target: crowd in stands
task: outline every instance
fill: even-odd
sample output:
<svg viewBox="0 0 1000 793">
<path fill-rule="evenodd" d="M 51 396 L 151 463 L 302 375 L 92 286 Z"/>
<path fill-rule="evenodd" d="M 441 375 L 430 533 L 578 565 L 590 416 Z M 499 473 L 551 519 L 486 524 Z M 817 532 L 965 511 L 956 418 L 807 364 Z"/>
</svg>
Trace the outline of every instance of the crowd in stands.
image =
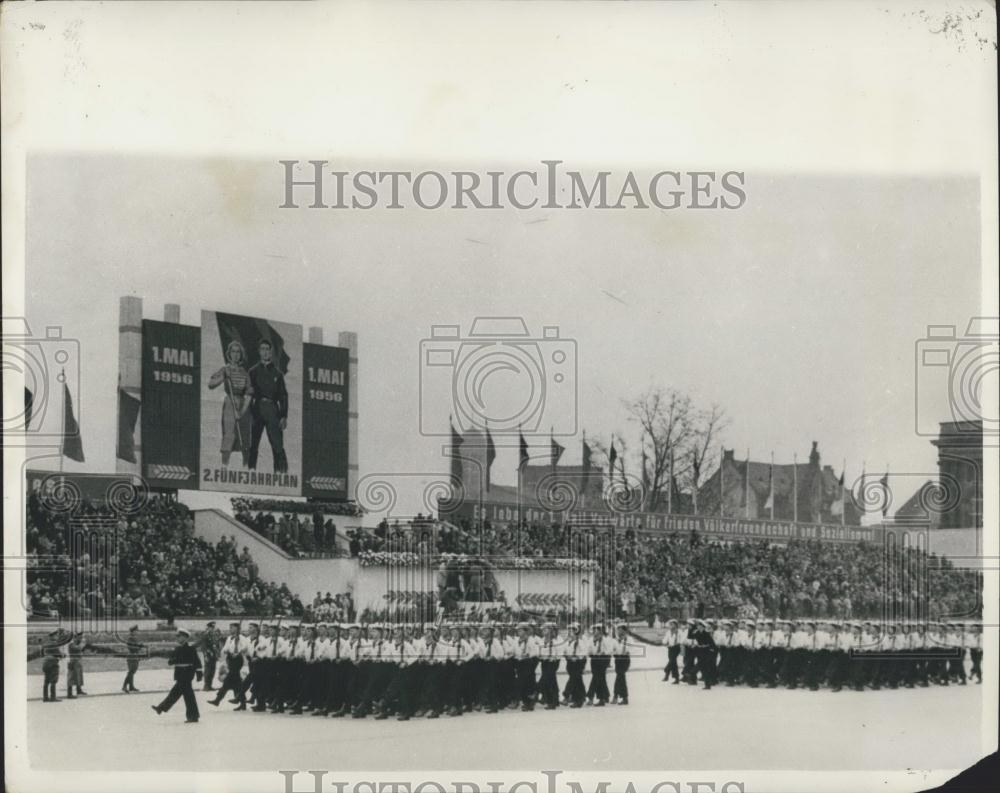
<svg viewBox="0 0 1000 793">
<path fill-rule="evenodd" d="M 464 554 L 485 557 L 571 557 L 591 559 L 598 563 L 598 610 L 608 616 L 657 617 L 784 617 L 877 618 L 886 612 L 973 619 L 981 615 L 981 575 L 954 567 L 949 561 L 908 547 L 887 556 L 880 543 L 791 540 L 783 544 L 757 539 L 721 542 L 692 533 L 646 533 L 581 530 L 558 524 L 451 524 L 420 516 L 405 524 L 383 520 L 373 529 L 350 529 L 344 534 L 351 557 L 366 551 L 401 551 L 425 555 Z M 311 615 L 316 619 L 343 621 L 358 618 L 349 593 L 319 595 L 307 606 L 295 598 L 285 584 L 262 581 L 249 550 L 227 537 L 214 544 L 195 536 L 193 518 L 185 506 L 169 498 L 153 498 L 137 513 L 120 519 L 92 504 L 81 504 L 72 519 L 96 521 L 113 540 L 113 547 L 102 546 L 92 530 L 85 542 L 71 538 L 68 513 L 46 511 L 32 493 L 27 509 L 28 593 L 35 613 L 169 617 L 173 615 Z M 311 503 L 233 499 L 239 519 L 297 554 L 338 554 L 337 527 Z M 272 522 L 273 513 L 262 509 L 254 516 L 251 507 L 297 504 Z"/>
<path fill-rule="evenodd" d="M 338 544 L 338 528 L 330 515 L 359 516 L 360 509 L 352 503 L 325 503 L 320 506 L 315 503 L 239 497 L 231 499 L 234 515 L 237 520 L 278 546 L 291 556 L 299 558 L 333 557 L 346 555 L 347 551 Z"/>
<path fill-rule="evenodd" d="M 261 580 L 248 548 L 238 549 L 234 536 L 212 543 L 194 535 L 194 523 L 188 508 L 172 499 L 151 497 L 137 513 L 120 518 L 94 504 L 83 503 L 72 513 L 45 510 L 35 494 L 29 496 L 27 513 L 28 593 L 34 614 L 114 615 L 131 617 L 215 614 L 250 615 L 302 614 L 303 607 L 286 586 Z"/>
</svg>

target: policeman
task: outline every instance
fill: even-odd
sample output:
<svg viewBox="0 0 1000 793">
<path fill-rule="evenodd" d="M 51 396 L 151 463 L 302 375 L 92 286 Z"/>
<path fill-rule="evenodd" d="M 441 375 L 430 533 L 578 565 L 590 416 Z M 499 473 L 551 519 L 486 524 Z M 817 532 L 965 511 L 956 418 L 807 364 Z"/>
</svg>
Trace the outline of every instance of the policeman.
<svg viewBox="0 0 1000 793">
<path fill-rule="evenodd" d="M 122 685 L 122 690 L 124 693 L 139 692 L 134 683 L 134 676 L 139 666 L 139 661 L 145 654 L 145 645 L 138 641 L 138 626 L 134 625 L 129 628 L 129 634 L 126 643 L 126 648 L 127 652 L 126 659 L 127 673 Z"/>
<path fill-rule="evenodd" d="M 74 686 L 78 695 L 84 696 L 88 694 L 82 688 L 83 680 L 82 654 L 87 644 L 83 632 L 76 632 L 69 643 L 68 648 L 69 659 L 67 669 L 67 699 L 77 698 L 73 693 Z"/>
<path fill-rule="evenodd" d="M 627 682 L 627 673 L 630 667 L 631 660 L 628 639 L 628 626 L 623 622 L 618 622 L 616 628 L 616 634 L 613 654 L 614 660 L 615 677 L 614 682 L 612 704 L 628 705 L 629 694 Z"/>
<path fill-rule="evenodd" d="M 228 692 L 233 692 L 235 698 L 231 701 L 235 704 L 240 702 L 240 693 L 242 689 L 242 679 L 240 674 L 249 645 L 247 638 L 241 635 L 240 630 L 241 626 L 240 622 L 231 622 L 229 628 L 229 634 L 223 646 L 222 650 L 226 671 L 222 686 L 218 689 L 215 699 L 209 700 L 209 704 L 217 707 Z"/>
<path fill-rule="evenodd" d="M 198 641 L 198 647 L 203 655 L 204 673 L 204 679 L 203 690 L 208 691 L 215 690 L 213 686 L 221 644 L 221 638 L 217 629 L 215 621 L 209 621 L 206 626 Z"/>
<path fill-rule="evenodd" d="M 688 636 L 691 644 L 697 670 L 701 672 L 702 681 L 706 690 L 710 690 L 716 681 L 715 672 L 715 662 L 716 648 L 707 624 L 703 621 L 697 619 L 695 631 Z"/>
<path fill-rule="evenodd" d="M 183 697 L 186 711 L 186 723 L 197 723 L 199 719 L 199 712 L 195 695 L 192 686 L 192 679 L 197 678 L 200 682 L 203 676 L 201 661 L 195 648 L 189 644 L 190 633 L 185 629 L 177 629 L 178 646 L 171 652 L 167 663 L 174 668 L 173 678 L 175 684 L 162 702 L 151 707 L 158 715 L 170 710 L 177 700 Z"/>
<path fill-rule="evenodd" d="M 60 702 L 56 695 L 59 675 L 60 661 L 63 657 L 61 637 L 61 631 L 57 629 L 48 634 L 49 641 L 44 645 L 43 650 L 44 657 L 43 666 L 44 681 L 43 686 L 43 702 Z"/>
<path fill-rule="evenodd" d="M 664 670 L 664 683 L 672 677 L 674 684 L 679 684 L 680 678 L 678 659 L 681 653 L 681 647 L 685 644 L 687 631 L 686 627 L 681 627 L 676 619 L 671 618 L 667 622 L 667 629 L 662 643 L 667 647 L 667 664 Z"/>
<path fill-rule="evenodd" d="M 270 340 L 262 339 L 258 346 L 259 361 L 248 370 L 252 391 L 250 409 L 252 421 L 250 450 L 248 457 L 248 469 L 256 470 L 261 437 L 266 428 L 268 440 L 272 450 L 274 473 L 288 472 L 288 465 L 283 443 L 283 433 L 287 426 L 288 396 L 283 375 L 273 361 L 273 349 Z"/>
<path fill-rule="evenodd" d="M 966 635 L 966 647 L 968 648 L 971 664 L 971 668 L 969 676 L 975 678 L 977 684 L 982 684 L 982 659 L 983 655 L 982 644 L 982 625 L 979 623 L 972 623 L 971 629 Z"/>
</svg>

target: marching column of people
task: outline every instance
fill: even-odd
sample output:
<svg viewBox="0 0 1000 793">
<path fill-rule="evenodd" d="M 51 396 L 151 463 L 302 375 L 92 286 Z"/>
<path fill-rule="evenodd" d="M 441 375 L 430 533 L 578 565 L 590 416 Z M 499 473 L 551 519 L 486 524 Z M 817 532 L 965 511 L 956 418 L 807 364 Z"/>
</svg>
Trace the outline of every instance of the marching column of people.
<svg viewBox="0 0 1000 793">
<path fill-rule="evenodd" d="M 492 713 L 506 709 L 534 710 L 538 703 L 547 709 L 629 703 L 627 678 L 631 657 L 627 628 L 623 624 L 612 630 L 601 624 L 592 626 L 589 638 L 575 622 L 562 637 L 555 623 L 484 624 L 402 625 L 281 624 L 249 622 L 245 636 L 234 622 L 222 650 L 221 686 L 210 704 L 218 706 L 229 691 L 237 710 L 301 715 L 308 711 L 313 717 L 356 718 L 397 719 L 455 717 L 473 711 Z M 164 712 L 181 695 L 187 700 L 190 681 L 178 684 L 157 712 Z M 564 659 L 570 679 L 560 697 L 557 675 Z M 609 690 L 607 676 L 614 664 L 614 694 Z M 589 661 L 590 681 L 585 687 L 583 678 Z"/>
<path fill-rule="evenodd" d="M 689 619 L 682 624 L 671 618 L 662 641 L 668 650 L 663 682 L 697 684 L 699 679 L 707 690 L 714 684 L 796 688 L 843 690 L 848 687 L 857 690 L 957 684 L 965 685 L 970 677 L 982 683 L 982 623 L 969 622 L 895 622 L 820 620 Z M 966 658 L 972 667 L 966 674 Z"/>
</svg>

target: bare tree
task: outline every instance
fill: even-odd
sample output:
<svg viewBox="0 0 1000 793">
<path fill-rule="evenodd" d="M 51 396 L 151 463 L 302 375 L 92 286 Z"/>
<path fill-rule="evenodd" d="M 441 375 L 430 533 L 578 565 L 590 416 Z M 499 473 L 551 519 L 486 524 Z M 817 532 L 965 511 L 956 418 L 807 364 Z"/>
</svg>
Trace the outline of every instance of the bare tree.
<svg viewBox="0 0 1000 793">
<path fill-rule="evenodd" d="M 697 513 L 697 492 L 708 477 L 708 472 L 714 468 L 714 462 L 719 455 L 719 448 L 722 431 L 728 426 L 728 420 L 723 409 L 714 403 L 709 409 L 698 412 L 694 418 L 692 434 L 689 440 L 690 466 L 687 479 L 693 495 L 695 509 Z"/>
<path fill-rule="evenodd" d="M 691 440 L 695 429 L 695 417 L 691 397 L 674 389 L 653 386 L 638 397 L 624 403 L 630 418 L 640 428 L 641 478 L 646 487 L 645 500 L 643 507 L 646 511 L 654 511 L 663 503 L 666 489 L 671 486 L 671 475 L 676 479 L 678 472 L 677 465 L 679 461 L 684 471 L 687 467 L 683 460 L 684 450 Z"/>
</svg>

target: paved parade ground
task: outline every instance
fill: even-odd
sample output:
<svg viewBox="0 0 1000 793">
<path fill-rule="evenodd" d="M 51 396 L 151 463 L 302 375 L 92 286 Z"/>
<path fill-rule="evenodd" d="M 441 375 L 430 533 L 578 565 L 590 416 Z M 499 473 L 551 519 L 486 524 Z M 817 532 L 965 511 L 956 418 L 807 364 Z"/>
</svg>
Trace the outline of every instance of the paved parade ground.
<svg viewBox="0 0 1000 793">
<path fill-rule="evenodd" d="M 628 675 L 632 702 L 627 706 L 466 714 L 456 718 L 375 721 L 235 712 L 232 705 L 209 706 L 207 693 L 198 692 L 201 723 L 185 724 L 182 702 L 162 717 L 151 710 L 169 684 L 170 670 L 141 670 L 136 680 L 142 694 L 111 694 L 121 685 L 121 672 L 95 672 L 86 677 L 87 697 L 51 704 L 40 702 L 40 676 L 29 676 L 28 743 L 32 767 L 47 770 L 226 770 L 268 771 L 288 768 L 358 770 L 490 769 L 649 770 L 684 768 L 895 770 L 966 767 L 980 758 L 981 685 L 854 692 L 813 691 L 719 686 L 711 690 L 661 682 L 659 650 L 655 649 Z M 60 680 L 60 698 L 65 694 L 65 677 Z"/>
</svg>

